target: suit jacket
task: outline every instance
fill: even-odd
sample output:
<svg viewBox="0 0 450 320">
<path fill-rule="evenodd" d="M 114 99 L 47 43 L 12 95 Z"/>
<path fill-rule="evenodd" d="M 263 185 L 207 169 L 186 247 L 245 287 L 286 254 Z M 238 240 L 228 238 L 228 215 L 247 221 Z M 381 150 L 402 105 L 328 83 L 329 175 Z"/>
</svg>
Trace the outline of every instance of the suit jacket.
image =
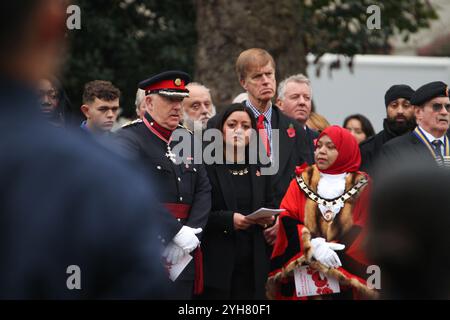
<svg viewBox="0 0 450 320">
<path fill-rule="evenodd" d="M 278 173 L 273 176 L 272 181 L 274 189 L 274 202 L 278 207 L 287 190 L 291 180 L 295 177 L 295 167 L 303 164 L 304 163 L 312 164 L 314 161 L 313 150 L 311 150 L 310 141 L 303 127 L 295 120 L 283 114 L 277 106 L 273 105 L 272 117 L 271 121 L 273 129 L 279 129 L 279 154 L 278 158 L 279 162 L 279 166 Z M 293 136 L 289 131 L 291 127 L 295 129 L 295 134 Z M 277 159 L 276 154 L 274 159 Z"/>
<path fill-rule="evenodd" d="M 231 174 L 229 173 L 227 165 L 214 165 L 206 166 L 212 187 L 212 208 L 204 234 L 202 244 L 204 256 L 204 285 L 229 291 L 234 267 L 236 261 L 235 257 L 236 249 L 239 244 L 235 242 L 236 233 L 234 229 L 233 212 L 239 212 L 236 202 L 236 195 L 234 191 Z M 253 259 L 254 263 L 255 299 L 265 299 L 265 285 L 269 269 L 270 250 L 263 236 L 263 229 L 258 224 L 250 227 L 252 232 L 254 253 Z M 270 176 L 257 175 L 258 165 L 249 165 L 249 173 L 251 177 L 251 190 L 247 190 L 252 196 L 252 212 L 262 207 L 273 207 Z"/>
<path fill-rule="evenodd" d="M 308 164 L 313 164 L 314 162 L 314 153 L 315 149 L 314 140 L 318 138 L 320 133 L 306 126 L 306 135 L 309 148 L 309 155 L 312 155 L 312 159 L 310 158 L 308 158 Z"/>
<path fill-rule="evenodd" d="M 376 168 L 376 173 L 381 174 L 393 163 L 403 162 L 407 163 L 411 161 L 426 162 L 431 164 L 429 165 L 436 165 L 436 161 L 427 146 L 418 139 L 414 132 L 409 133 L 391 140 L 382 147 L 378 165 Z M 447 133 L 447 138 L 449 138 L 449 130 Z"/>
</svg>

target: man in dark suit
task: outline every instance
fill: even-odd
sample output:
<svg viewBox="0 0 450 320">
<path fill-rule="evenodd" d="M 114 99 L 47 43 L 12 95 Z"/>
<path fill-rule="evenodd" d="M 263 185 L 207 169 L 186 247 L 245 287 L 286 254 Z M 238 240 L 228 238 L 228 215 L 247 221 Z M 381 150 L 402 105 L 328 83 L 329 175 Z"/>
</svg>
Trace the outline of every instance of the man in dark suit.
<svg viewBox="0 0 450 320">
<path fill-rule="evenodd" d="M 165 272 L 159 260 L 161 248 L 156 235 L 166 235 L 159 222 L 165 213 L 156 202 L 150 185 L 124 163 L 91 141 L 65 132 L 50 125 L 40 112 L 38 96 L 34 89 L 40 79 L 56 71 L 65 37 L 66 6 L 64 1 L 53 0 L 5 1 L 0 3 L 0 108 L 2 112 L 0 119 L 0 196 L 0 299 L 87 299 L 110 298 L 163 298 L 162 278 Z"/>
<path fill-rule="evenodd" d="M 305 130 L 310 154 L 314 154 L 315 148 L 314 141 L 319 136 L 318 132 L 309 128 L 306 123 L 309 118 L 312 108 L 312 91 L 310 81 L 304 74 L 296 74 L 284 79 L 278 86 L 277 98 L 276 102 L 282 112 L 286 115 L 296 120 Z M 313 160 L 307 161 L 310 165 L 313 161 Z"/>
<path fill-rule="evenodd" d="M 394 139 L 384 145 L 382 149 L 380 162 L 381 168 L 386 168 L 389 163 L 405 160 L 406 157 L 412 157 L 433 163 L 442 164 L 447 161 L 450 154 L 449 138 L 447 132 L 449 128 L 450 116 L 450 109 L 449 90 L 447 84 L 439 81 L 426 84 L 421 87 L 412 95 L 411 104 L 414 105 L 414 111 L 416 119 L 417 127 L 410 133 Z M 383 174 L 382 169 L 378 174 Z"/>
<path fill-rule="evenodd" d="M 394 85 L 389 88 L 385 94 L 385 103 L 387 116 L 383 123 L 384 130 L 369 138 L 360 144 L 360 148 L 362 160 L 360 170 L 372 174 L 372 170 L 376 162 L 383 145 L 389 141 L 397 137 L 412 131 L 416 126 L 414 114 L 414 108 L 411 104 L 410 101 L 414 91 L 410 86 L 402 84 L 400 85 Z"/>
<path fill-rule="evenodd" d="M 272 163 L 278 170 L 272 177 L 274 204 L 279 205 L 294 175 L 295 166 L 299 166 L 305 162 L 313 163 L 313 155 L 308 146 L 305 130 L 293 119 L 284 115 L 276 105 L 272 104 L 272 99 L 275 95 L 276 86 L 275 71 L 275 62 L 272 56 L 265 50 L 257 48 L 253 48 L 244 51 L 240 54 L 236 62 L 236 70 L 240 84 L 248 92 L 248 98 L 244 103 L 253 113 L 257 121 L 257 126 L 260 138 Z M 273 227 L 267 229 L 264 234 L 269 243 L 274 243 L 278 226 L 277 222 Z M 274 139 L 274 130 L 278 130 L 279 140 Z"/>
<path fill-rule="evenodd" d="M 200 242 L 196 234 L 200 233 L 206 224 L 211 206 L 211 188 L 204 165 L 193 163 L 194 136 L 179 124 L 182 110 L 181 101 L 190 94 L 185 86 L 190 80 L 189 74 L 179 71 L 165 71 L 141 82 L 138 86 L 145 91 L 146 112 L 142 120 L 134 121 L 117 132 L 116 140 L 122 154 L 140 163 L 146 168 L 145 173 L 151 181 L 157 181 L 158 189 L 158 200 L 171 212 L 167 215 L 179 226 L 175 230 L 172 238 L 161 239 L 165 246 L 164 256 L 170 265 L 175 265 L 192 255 L 194 257 L 176 280 L 169 285 L 173 290 L 172 299 L 191 299 L 194 294 L 200 294 L 202 290 L 202 278 Z M 179 156 L 173 151 L 179 146 L 175 138 L 179 134 L 191 142 L 189 150 Z M 183 247 L 180 237 L 185 238 L 189 245 Z"/>
</svg>

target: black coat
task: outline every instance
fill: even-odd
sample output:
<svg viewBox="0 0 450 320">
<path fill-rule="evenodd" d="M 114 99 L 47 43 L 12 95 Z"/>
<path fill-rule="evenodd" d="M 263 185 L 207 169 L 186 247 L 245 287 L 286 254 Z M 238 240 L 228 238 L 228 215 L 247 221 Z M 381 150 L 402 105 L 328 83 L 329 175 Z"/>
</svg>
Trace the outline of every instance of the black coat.
<svg viewBox="0 0 450 320">
<path fill-rule="evenodd" d="M 386 119 L 385 118 L 383 125 L 384 129 L 377 134 L 369 138 L 360 144 L 361 159 L 361 163 L 360 170 L 368 173 L 369 175 L 373 173 L 372 170 L 377 161 L 377 158 L 380 154 L 382 148 L 384 144 L 393 139 L 399 136 L 388 127 Z"/>
<path fill-rule="evenodd" d="M 236 202 L 236 195 L 233 188 L 232 178 L 226 165 L 209 165 L 207 170 L 212 186 L 212 208 L 202 243 L 204 258 L 204 276 L 205 286 L 229 291 L 233 270 L 236 263 L 235 255 L 238 244 L 235 240 L 236 234 L 233 221 L 233 212 L 240 212 Z M 270 249 L 263 235 L 263 228 L 258 225 L 252 225 L 252 230 L 254 254 L 253 258 L 254 264 L 255 299 L 265 299 L 265 285 L 269 270 Z M 247 190 L 252 196 L 252 211 L 265 207 L 273 208 L 272 195 L 270 176 L 257 175 L 258 165 L 249 165 L 249 173 L 251 177 L 251 190 Z"/>
<path fill-rule="evenodd" d="M 154 201 L 153 187 L 145 182 L 138 173 L 87 137 L 80 137 L 52 127 L 39 112 L 38 99 L 28 87 L 0 80 L 0 108 L 2 112 L 0 119 L 0 211 L 1 215 L 0 224 L 1 245 L 0 252 L 0 299 L 63 299 L 130 298 L 135 299 L 162 298 L 159 285 L 165 273 L 159 258 L 161 249 L 156 236 L 162 232 L 158 215 L 162 216 L 167 213 Z M 65 283 L 71 274 L 65 272 L 70 265 L 79 265 L 81 273 L 81 290 L 69 290 Z"/>
<path fill-rule="evenodd" d="M 274 160 L 278 159 L 278 171 L 272 176 L 273 194 L 274 204 L 278 207 L 291 181 L 294 177 L 295 167 L 305 163 L 312 164 L 314 161 L 313 149 L 311 149 L 311 143 L 303 127 L 295 120 L 283 114 L 276 105 L 272 105 L 272 117 L 271 121 L 272 129 L 279 129 L 279 154 L 272 155 Z M 208 121 L 208 128 L 216 127 L 217 116 L 215 116 Z M 295 130 L 295 134 L 290 137 L 288 131 L 291 127 Z"/>
<path fill-rule="evenodd" d="M 295 120 L 283 114 L 277 106 L 273 105 L 272 117 L 271 121 L 273 129 L 279 129 L 279 166 L 278 173 L 272 177 L 272 182 L 274 189 L 274 202 L 278 207 L 284 196 L 291 181 L 295 175 L 295 167 L 300 165 L 306 162 L 311 165 L 314 161 L 314 157 L 311 151 L 306 133 L 303 127 Z M 296 136 L 290 137 L 288 133 L 290 126 L 294 127 Z M 277 158 L 275 154 L 275 159 Z"/>
<path fill-rule="evenodd" d="M 390 166 L 390 164 L 397 162 L 403 162 L 407 163 L 411 161 L 423 162 L 430 163 L 430 165 L 436 165 L 436 161 L 427 146 L 417 138 L 413 131 L 409 133 L 393 139 L 384 145 L 381 150 L 380 157 L 377 163 L 377 167 L 376 167 L 378 174 L 383 174 Z M 447 138 L 449 138 L 449 130 L 447 133 Z"/>
<path fill-rule="evenodd" d="M 308 164 L 313 164 L 314 162 L 314 153 L 315 149 L 314 140 L 318 138 L 320 134 L 316 131 L 306 126 L 306 133 L 307 141 L 309 148 L 309 153 L 312 157 L 312 160 L 311 157 L 308 159 Z"/>
</svg>

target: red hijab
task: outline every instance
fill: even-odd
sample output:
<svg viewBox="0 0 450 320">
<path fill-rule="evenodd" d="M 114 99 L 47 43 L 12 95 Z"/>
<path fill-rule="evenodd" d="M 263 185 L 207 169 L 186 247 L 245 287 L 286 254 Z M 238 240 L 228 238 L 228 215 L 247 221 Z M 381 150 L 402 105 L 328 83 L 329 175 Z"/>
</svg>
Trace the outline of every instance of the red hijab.
<svg viewBox="0 0 450 320">
<path fill-rule="evenodd" d="M 333 142 L 338 152 L 338 155 L 335 161 L 328 169 L 324 170 L 319 169 L 322 173 L 331 174 L 339 174 L 349 172 L 353 172 L 358 171 L 361 163 L 361 156 L 359 146 L 357 141 L 348 130 L 338 126 L 331 126 L 322 131 L 317 140 L 318 141 L 322 136 L 327 135 Z"/>
</svg>

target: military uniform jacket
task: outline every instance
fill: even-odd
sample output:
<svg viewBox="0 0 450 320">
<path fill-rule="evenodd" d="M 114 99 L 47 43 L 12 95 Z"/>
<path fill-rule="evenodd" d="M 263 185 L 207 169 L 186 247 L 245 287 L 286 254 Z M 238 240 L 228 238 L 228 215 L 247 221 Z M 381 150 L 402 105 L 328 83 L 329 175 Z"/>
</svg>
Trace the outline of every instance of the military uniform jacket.
<svg viewBox="0 0 450 320">
<path fill-rule="evenodd" d="M 157 197 L 161 203 L 168 204 L 175 206 L 179 205 L 189 208 L 187 219 L 176 219 L 168 213 L 169 219 L 165 216 L 166 224 L 170 225 L 171 232 L 161 236 L 161 242 L 168 243 L 175 236 L 183 224 L 195 228 L 204 228 L 206 224 L 211 205 L 211 188 L 205 168 L 202 164 L 185 163 L 175 164 L 166 156 L 167 150 L 167 143 L 149 130 L 143 121 L 134 121 L 117 132 L 116 139 L 117 146 L 121 153 L 127 157 L 135 160 L 143 166 L 143 170 L 148 177 L 156 187 L 157 191 Z M 154 121 L 150 115 L 146 114 L 146 118 L 150 124 Z M 191 139 L 192 151 L 194 146 L 194 137 L 190 135 Z M 178 142 L 171 142 L 170 145 L 172 149 Z M 183 127 L 179 130 L 186 130 Z"/>
</svg>

